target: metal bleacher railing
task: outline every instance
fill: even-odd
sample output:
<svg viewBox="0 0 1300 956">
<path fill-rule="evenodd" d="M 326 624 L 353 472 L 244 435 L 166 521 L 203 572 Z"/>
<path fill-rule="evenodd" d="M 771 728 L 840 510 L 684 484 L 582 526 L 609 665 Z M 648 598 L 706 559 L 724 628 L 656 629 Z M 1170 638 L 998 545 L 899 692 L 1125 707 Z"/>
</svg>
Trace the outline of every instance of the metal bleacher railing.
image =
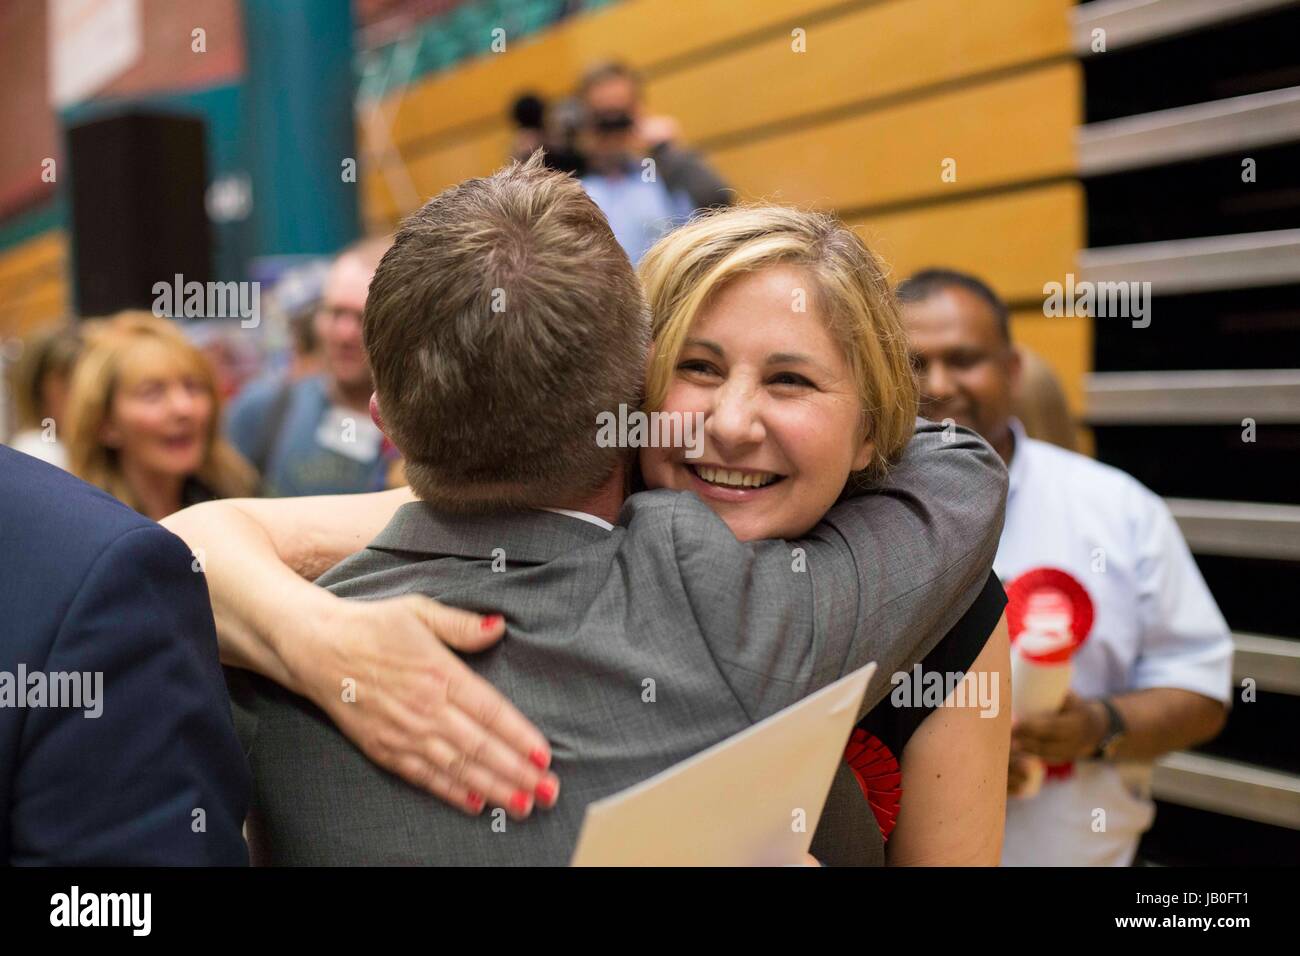
<svg viewBox="0 0 1300 956">
<path fill-rule="evenodd" d="M 1157 305 L 1155 322 L 1186 323 L 1182 339 L 1167 329 L 1133 348 L 1150 357 L 1158 341 L 1166 354 L 1160 370 L 1109 361 L 1103 343 L 1109 340 L 1112 358 L 1146 330 L 1100 332 L 1097 371 L 1086 377 L 1087 423 L 1098 430 L 1098 457 L 1126 467 L 1162 456 L 1189 456 L 1171 446 L 1204 440 L 1203 475 L 1179 480 L 1177 488 L 1200 487 L 1205 497 L 1179 496 L 1149 480 L 1166 498 L 1198 562 L 1219 569 L 1207 577 L 1234 629 L 1236 693 L 1246 686 L 1272 696 L 1273 714 L 1300 712 L 1300 633 L 1292 593 L 1265 593 L 1265 616 L 1278 624 L 1278 635 L 1236 631 L 1228 588 L 1238 575 L 1279 567 L 1300 570 L 1300 497 L 1276 500 L 1276 488 L 1300 490 L 1300 353 L 1269 346 L 1300 341 L 1300 317 L 1294 309 L 1296 283 L 1300 283 L 1300 181 L 1289 159 L 1269 166 L 1269 179 L 1253 196 L 1230 178 L 1261 156 L 1290 157 L 1300 141 L 1300 57 L 1265 59 L 1256 69 L 1233 57 L 1231 45 L 1257 40 L 1267 52 L 1279 30 L 1294 32 L 1300 18 L 1295 0 L 1093 0 L 1074 10 L 1074 44 L 1092 88 L 1106 89 L 1108 71 L 1140 71 L 1135 54 L 1148 58 L 1171 88 L 1193 73 L 1192 88 L 1233 91 L 1238 94 L 1086 122 L 1077 135 L 1079 170 L 1088 194 L 1089 218 L 1105 225 L 1105 241 L 1079 254 L 1080 277 L 1096 282 L 1149 281 Z M 1155 794 L 1161 802 L 1267 826 L 1286 847 L 1298 845 L 1286 832 L 1300 830 L 1300 772 L 1289 727 L 1249 723 L 1252 697 L 1236 701 L 1231 719 L 1250 727 L 1251 740 L 1225 732 L 1226 743 L 1170 755 L 1156 765 Z M 1224 342 L 1219 351 L 1231 367 L 1212 366 L 1220 336 L 1267 311 L 1273 334 L 1245 360 Z M 1232 440 L 1224 433 L 1240 429 L 1254 440 L 1254 429 L 1267 429 L 1279 456 L 1217 458 L 1212 450 Z M 1161 184 L 1181 181 L 1206 190 L 1201 209 L 1162 213 Z M 1195 318 L 1206 311 L 1182 307 L 1215 295 L 1210 322 Z M 1240 222 L 1287 227 L 1219 232 Z M 1164 845 L 1194 844 L 1190 834 L 1174 834 Z M 1124 241 L 1127 228 L 1140 240 L 1163 228 L 1158 241 Z M 1290 480 L 1269 473 L 1281 462 L 1289 462 Z M 1230 501 L 1210 498 L 1218 487 L 1230 487 Z M 1150 473 L 1168 479 L 1171 471 L 1152 462 Z M 1263 845 L 1245 854 L 1275 860 Z M 1224 57 L 1199 56 L 1217 42 Z M 1119 196 L 1133 205 L 1109 210 Z"/>
<path fill-rule="evenodd" d="M 465 0 L 403 32 L 399 38 L 359 53 L 359 71 L 365 85 L 365 96 L 377 98 L 416 79 L 454 66 L 466 59 L 492 51 L 495 28 L 502 30 L 507 44 L 530 36 L 573 14 L 602 8 L 618 0 Z"/>
</svg>

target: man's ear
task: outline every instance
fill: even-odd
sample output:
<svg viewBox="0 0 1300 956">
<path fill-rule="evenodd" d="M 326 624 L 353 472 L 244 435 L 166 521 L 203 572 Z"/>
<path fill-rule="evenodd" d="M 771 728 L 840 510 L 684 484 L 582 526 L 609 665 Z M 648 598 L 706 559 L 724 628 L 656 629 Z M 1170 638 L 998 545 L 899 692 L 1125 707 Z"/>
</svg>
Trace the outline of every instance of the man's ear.
<svg viewBox="0 0 1300 956">
<path fill-rule="evenodd" d="M 369 410 L 370 416 L 373 422 L 387 438 L 387 433 L 384 424 L 378 402 L 377 393 L 372 392 L 369 402 Z"/>
</svg>

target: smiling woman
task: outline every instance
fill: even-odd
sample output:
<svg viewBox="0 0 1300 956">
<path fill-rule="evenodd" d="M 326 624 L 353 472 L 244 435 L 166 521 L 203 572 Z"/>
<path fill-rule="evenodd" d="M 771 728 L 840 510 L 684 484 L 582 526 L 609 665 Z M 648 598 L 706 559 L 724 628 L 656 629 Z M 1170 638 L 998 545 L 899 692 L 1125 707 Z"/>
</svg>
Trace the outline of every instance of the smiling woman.
<svg viewBox="0 0 1300 956">
<path fill-rule="evenodd" d="M 201 353 L 172 322 L 141 312 L 126 312 L 88 327 L 86 350 L 74 371 L 68 402 L 69 470 L 156 521 L 192 503 L 215 498 L 248 495 L 254 487 L 253 469 L 218 435 L 219 401 L 212 371 Z"/>
<path fill-rule="evenodd" d="M 859 237 L 831 216 L 781 206 L 752 206 L 704 215 L 659 242 L 645 257 L 640 272 L 653 315 L 655 350 L 647 380 L 647 407 L 663 413 L 699 416 L 704 420 L 704 455 L 684 456 L 681 449 L 644 449 L 639 462 L 647 487 L 693 491 L 714 508 L 740 540 L 799 536 L 819 522 L 849 484 L 881 475 L 911 438 L 916 411 L 916 394 L 901 322 L 881 266 Z"/>
<path fill-rule="evenodd" d="M 703 418 L 703 453 L 688 461 L 680 449 L 642 448 L 639 465 L 646 487 L 695 492 L 741 541 L 799 538 L 819 523 L 838 500 L 875 484 L 903 452 L 915 428 L 918 395 L 904 327 L 881 265 L 859 237 L 832 216 L 780 206 L 753 206 L 708 213 L 659 241 L 641 262 L 640 273 L 652 313 L 655 348 L 647 377 L 647 409 Z M 968 674 L 992 705 L 975 707 L 949 693 L 918 702 L 890 700 L 874 707 L 859 724 L 844 758 L 856 781 L 838 780 L 828 804 L 834 816 L 865 796 L 888 847 L 891 864 L 996 863 L 1001 837 L 1003 784 L 994 768 L 1006 748 L 1009 717 L 995 703 L 1005 689 L 1006 631 L 999 619 L 1005 598 L 992 578 L 976 604 L 915 668 L 964 688 Z M 833 859 L 839 848 L 821 838 L 812 849 Z"/>
</svg>

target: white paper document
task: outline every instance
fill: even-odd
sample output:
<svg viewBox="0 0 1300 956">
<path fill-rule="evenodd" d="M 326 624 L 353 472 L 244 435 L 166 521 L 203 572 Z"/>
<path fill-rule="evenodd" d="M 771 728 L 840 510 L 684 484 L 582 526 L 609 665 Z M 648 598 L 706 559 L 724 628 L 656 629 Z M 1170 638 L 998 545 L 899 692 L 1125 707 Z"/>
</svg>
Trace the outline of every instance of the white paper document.
<svg viewBox="0 0 1300 956">
<path fill-rule="evenodd" d="M 729 866 L 798 864 L 804 861 L 837 768 L 847 744 L 875 665 L 870 664 L 740 733 L 632 787 L 589 805 L 572 861 L 574 866 Z"/>
</svg>

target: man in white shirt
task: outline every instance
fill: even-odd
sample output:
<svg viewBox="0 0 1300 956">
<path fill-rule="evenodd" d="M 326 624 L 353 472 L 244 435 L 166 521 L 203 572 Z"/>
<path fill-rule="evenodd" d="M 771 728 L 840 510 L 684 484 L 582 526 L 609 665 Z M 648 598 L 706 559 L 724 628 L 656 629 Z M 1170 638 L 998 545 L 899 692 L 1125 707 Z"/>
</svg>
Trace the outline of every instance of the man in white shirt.
<svg viewBox="0 0 1300 956">
<path fill-rule="evenodd" d="M 1028 437 L 1009 411 L 1020 373 L 1020 360 L 1011 343 L 1006 306 L 983 282 L 965 274 L 931 269 L 909 278 L 897 289 L 924 398 L 920 414 L 936 421 L 950 420 L 978 431 L 1008 463 L 1009 483 L 1006 518 L 995 567 L 1012 601 L 1049 609 L 1072 622 L 1081 645 L 1073 656 L 1069 693 L 1059 713 L 1025 717 L 1014 723 L 1008 791 L 1019 792 L 1036 757 L 1050 767 L 1038 794 L 1009 800 L 1002 863 L 1006 865 L 1131 865 L 1139 839 L 1155 818 L 1150 791 L 1151 765 L 1159 756 L 1210 740 L 1222 729 L 1231 695 L 1232 646 L 1229 631 L 1169 511 L 1161 499 L 1124 472 Z"/>
</svg>

